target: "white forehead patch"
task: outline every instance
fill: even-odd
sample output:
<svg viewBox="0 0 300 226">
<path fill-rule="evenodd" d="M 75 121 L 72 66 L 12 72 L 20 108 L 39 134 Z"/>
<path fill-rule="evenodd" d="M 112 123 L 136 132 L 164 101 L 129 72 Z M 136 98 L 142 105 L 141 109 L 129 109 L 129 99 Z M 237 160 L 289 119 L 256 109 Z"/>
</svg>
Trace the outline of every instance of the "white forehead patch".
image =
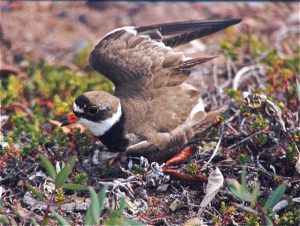
<svg viewBox="0 0 300 226">
<path fill-rule="evenodd" d="M 78 122 L 79 123 L 91 130 L 92 133 L 96 136 L 100 136 L 107 132 L 108 130 L 112 128 L 113 125 L 117 123 L 120 119 L 122 114 L 121 107 L 121 105 L 120 102 L 116 112 L 111 116 L 113 117 L 108 118 L 103 121 L 99 122 L 95 122 L 82 118 L 79 119 Z"/>
<path fill-rule="evenodd" d="M 73 111 L 78 113 L 82 113 L 85 111 L 79 107 L 79 105 L 78 107 L 74 101 L 73 106 Z"/>
</svg>

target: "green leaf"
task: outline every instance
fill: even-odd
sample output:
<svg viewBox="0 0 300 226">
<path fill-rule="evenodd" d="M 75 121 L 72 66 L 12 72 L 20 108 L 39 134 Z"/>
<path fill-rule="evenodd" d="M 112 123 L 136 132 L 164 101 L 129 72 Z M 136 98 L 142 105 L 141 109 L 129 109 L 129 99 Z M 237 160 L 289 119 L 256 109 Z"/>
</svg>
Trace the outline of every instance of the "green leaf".
<svg viewBox="0 0 300 226">
<path fill-rule="evenodd" d="M 126 202 L 124 197 L 123 196 L 120 200 L 119 204 L 119 208 L 111 213 L 110 218 L 120 218 L 122 215 L 122 213 L 126 207 Z"/>
<path fill-rule="evenodd" d="M 30 191 L 38 198 L 43 202 L 47 201 L 46 200 L 45 196 L 44 195 L 43 196 L 41 192 L 32 186 L 30 184 L 26 183 L 26 186 L 29 191 Z"/>
<path fill-rule="evenodd" d="M 279 200 L 285 191 L 287 186 L 287 182 L 284 182 L 279 186 L 277 188 L 268 199 L 263 207 L 264 211 L 266 211 L 273 207 Z"/>
<path fill-rule="evenodd" d="M 242 184 L 241 182 L 242 188 L 241 192 L 244 194 L 248 193 L 247 192 L 247 185 L 246 176 L 246 172 L 245 168 L 243 168 L 241 178 L 241 180 Z"/>
<path fill-rule="evenodd" d="M 120 217 L 110 217 L 104 221 L 104 226 L 123 225 L 121 226 L 142 226 L 144 225 L 140 222 L 133 220 L 131 220 L 122 216 L 118 216 Z"/>
<path fill-rule="evenodd" d="M 32 217 L 31 221 L 34 226 L 39 226 L 39 225 L 35 219 L 33 218 Z"/>
<path fill-rule="evenodd" d="M 98 199 L 100 207 L 100 214 L 99 214 L 100 216 L 102 212 L 105 206 L 105 205 L 104 201 L 105 203 L 106 192 L 106 188 L 104 187 L 98 195 Z"/>
<path fill-rule="evenodd" d="M 120 208 L 112 212 L 108 219 L 105 220 L 104 223 L 105 226 L 119 225 L 126 226 L 142 226 L 144 225 L 140 222 L 126 218 L 127 217 L 122 216 L 122 213 L 126 207 L 126 203 L 125 198 L 121 198 L 119 204 Z"/>
<path fill-rule="evenodd" d="M 49 224 L 49 222 L 50 218 L 48 217 L 44 217 L 44 218 L 41 223 L 42 226 L 48 226 Z"/>
<path fill-rule="evenodd" d="M 254 189 L 253 189 L 251 197 L 251 203 L 254 204 L 256 203 L 259 193 L 259 191 L 260 187 L 258 183 L 255 183 Z"/>
<path fill-rule="evenodd" d="M 89 187 L 85 185 L 78 184 L 72 183 L 67 183 L 63 185 L 63 188 L 71 190 L 80 191 L 90 190 L 89 189 Z"/>
<path fill-rule="evenodd" d="M 9 223 L 9 221 L 7 217 L 2 217 L 1 215 L 0 220 L 0 222 L 3 223 Z"/>
<path fill-rule="evenodd" d="M 72 170 L 76 162 L 77 158 L 76 156 L 72 156 L 69 162 L 68 162 L 71 166 Z"/>
<path fill-rule="evenodd" d="M 145 225 L 141 223 L 141 222 L 133 220 L 126 218 L 125 218 L 123 223 L 125 223 L 122 225 L 136 226 L 143 226 Z"/>
<path fill-rule="evenodd" d="M 252 199 L 251 194 L 247 191 L 246 193 L 244 190 L 243 186 L 235 180 L 234 180 L 226 182 L 226 185 L 232 194 L 237 197 L 241 199 L 242 200 L 247 201 L 251 201 Z"/>
<path fill-rule="evenodd" d="M 0 209 L 2 209 L 4 205 L 3 206 L 3 201 L 0 197 Z"/>
<path fill-rule="evenodd" d="M 91 201 L 89 208 L 87 210 L 85 218 L 85 224 L 88 225 L 93 225 L 98 224 L 99 219 L 100 215 L 100 206 L 98 198 L 96 193 L 94 189 L 90 187 L 89 189 L 90 193 L 90 197 Z"/>
<path fill-rule="evenodd" d="M 55 169 L 53 165 L 47 158 L 47 157 L 41 154 L 40 157 L 41 160 L 47 172 L 52 179 L 55 180 L 57 174 Z"/>
<path fill-rule="evenodd" d="M 54 217 L 58 221 L 58 225 L 63 226 L 70 225 L 70 223 L 64 218 L 60 215 L 54 211 L 52 211 L 52 213 Z"/>
<path fill-rule="evenodd" d="M 57 175 L 55 179 L 55 188 L 57 189 L 62 187 L 66 181 L 70 173 L 71 173 L 76 161 L 76 156 L 72 156 L 71 160 L 65 165 Z"/>
<path fill-rule="evenodd" d="M 265 216 L 264 219 L 265 217 L 265 225 L 268 226 L 273 226 L 273 222 L 272 221 L 269 217 Z"/>
<path fill-rule="evenodd" d="M 68 177 L 72 170 L 72 169 L 70 165 L 71 164 L 66 164 L 57 175 L 55 181 L 55 188 L 58 189 L 62 187 L 66 181 Z"/>
</svg>

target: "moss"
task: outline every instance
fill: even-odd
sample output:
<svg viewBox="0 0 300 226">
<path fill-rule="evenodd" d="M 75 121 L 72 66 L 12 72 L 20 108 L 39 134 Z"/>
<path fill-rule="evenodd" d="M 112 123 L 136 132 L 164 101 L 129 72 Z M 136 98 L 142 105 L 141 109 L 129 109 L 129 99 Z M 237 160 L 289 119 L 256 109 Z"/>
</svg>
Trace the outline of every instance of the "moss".
<svg viewBox="0 0 300 226">
<path fill-rule="evenodd" d="M 296 143 L 292 143 L 288 145 L 286 150 L 286 154 L 287 160 L 292 161 L 294 161 L 298 155 L 298 152 Z"/>
<path fill-rule="evenodd" d="M 269 124 L 267 120 L 265 120 L 265 119 L 261 113 L 257 113 L 259 114 L 255 117 L 254 123 L 253 121 L 252 127 L 253 131 L 266 130 L 268 130 Z"/>
<path fill-rule="evenodd" d="M 251 213 L 246 213 L 245 218 L 244 216 L 245 224 L 245 225 L 250 226 L 259 226 L 261 225 L 259 216 L 255 214 Z"/>
<path fill-rule="evenodd" d="M 248 154 L 246 153 L 241 153 L 237 156 L 236 161 L 239 165 L 244 165 L 250 161 L 250 158 Z"/>
<path fill-rule="evenodd" d="M 285 213 L 285 214 L 275 221 L 275 225 L 282 226 L 288 226 L 299 225 L 300 221 L 300 210 L 295 208 L 293 211 L 289 211 Z"/>
<path fill-rule="evenodd" d="M 136 174 L 141 174 L 141 175 L 145 174 L 145 171 L 143 167 L 136 165 L 134 165 L 132 169 L 132 171 Z"/>
<path fill-rule="evenodd" d="M 82 172 L 76 172 L 73 176 L 74 182 L 78 184 L 81 184 L 86 185 L 88 181 L 88 175 L 86 173 Z"/>
<path fill-rule="evenodd" d="M 197 173 L 199 170 L 200 166 L 196 163 L 190 163 L 186 166 L 185 170 L 188 174 L 192 174 L 193 175 L 197 174 Z"/>
</svg>

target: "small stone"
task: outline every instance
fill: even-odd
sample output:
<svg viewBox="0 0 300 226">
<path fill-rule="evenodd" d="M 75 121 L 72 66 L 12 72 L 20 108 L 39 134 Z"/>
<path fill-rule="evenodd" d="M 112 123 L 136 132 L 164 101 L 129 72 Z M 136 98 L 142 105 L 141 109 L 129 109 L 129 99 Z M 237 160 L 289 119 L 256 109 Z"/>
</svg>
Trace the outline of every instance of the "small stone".
<svg viewBox="0 0 300 226">
<path fill-rule="evenodd" d="M 159 185 L 157 188 L 158 193 L 159 192 L 163 192 L 167 191 L 167 190 L 169 186 L 169 184 L 161 184 L 163 185 Z"/>
<path fill-rule="evenodd" d="M 183 202 L 178 199 L 176 199 L 171 203 L 170 208 L 174 213 L 182 203 Z"/>
</svg>

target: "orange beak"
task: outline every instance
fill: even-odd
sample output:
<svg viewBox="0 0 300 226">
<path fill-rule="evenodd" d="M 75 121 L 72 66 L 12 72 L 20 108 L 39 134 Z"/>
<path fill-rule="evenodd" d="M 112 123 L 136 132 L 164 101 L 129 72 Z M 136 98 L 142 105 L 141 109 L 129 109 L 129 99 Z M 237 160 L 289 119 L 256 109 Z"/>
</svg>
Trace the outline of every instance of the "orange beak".
<svg viewBox="0 0 300 226">
<path fill-rule="evenodd" d="M 66 115 L 68 116 L 65 116 L 58 121 L 61 123 L 61 127 L 64 126 L 75 123 L 78 121 L 78 117 L 72 112 L 71 112 Z"/>
</svg>

